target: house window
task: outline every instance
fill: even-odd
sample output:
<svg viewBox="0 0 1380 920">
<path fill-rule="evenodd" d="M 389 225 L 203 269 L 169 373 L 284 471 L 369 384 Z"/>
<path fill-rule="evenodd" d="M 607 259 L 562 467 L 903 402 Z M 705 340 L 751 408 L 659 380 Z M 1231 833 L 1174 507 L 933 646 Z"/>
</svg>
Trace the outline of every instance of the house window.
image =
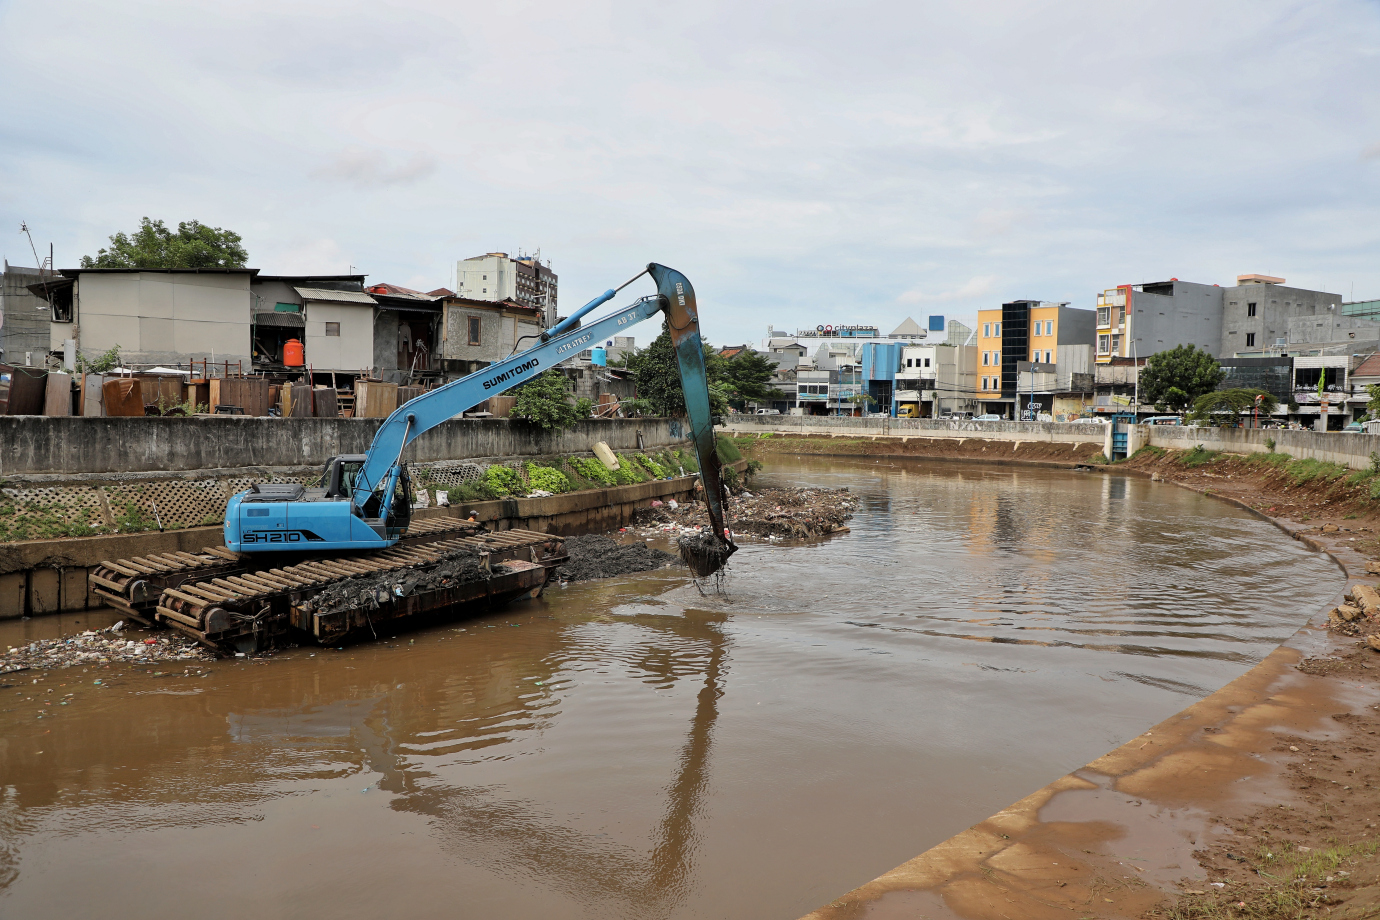
<svg viewBox="0 0 1380 920">
<path fill-rule="evenodd" d="M 1045 354 L 1045 363 L 1053 363 L 1051 350 L 1046 350 L 1044 354 Z"/>
<path fill-rule="evenodd" d="M 1100 327 L 1105 327 L 1110 325 L 1110 308 L 1106 307 L 1101 307 L 1097 309 L 1097 325 Z"/>
<path fill-rule="evenodd" d="M 984 323 L 983 328 L 983 337 L 990 337 L 991 333 L 991 323 Z"/>
<path fill-rule="evenodd" d="M 1257 314 L 1257 304 L 1253 302 L 1248 302 L 1247 307 L 1247 317 L 1255 317 Z"/>
<path fill-rule="evenodd" d="M 481 337 L 480 333 L 481 325 L 480 317 L 472 316 L 468 318 L 468 344 L 471 346 L 477 346 L 481 344 Z"/>
<path fill-rule="evenodd" d="M 1049 336 L 1053 335 L 1053 321 L 1048 319 L 1045 323 L 1045 335 Z"/>
<path fill-rule="evenodd" d="M 1256 333 L 1246 333 L 1246 347 L 1253 347 L 1255 344 Z"/>
<path fill-rule="evenodd" d="M 925 358 L 924 361 L 924 366 L 925 368 L 929 368 L 931 366 L 930 362 L 931 358 Z"/>
<path fill-rule="evenodd" d="M 913 367 L 914 365 L 913 359 L 907 359 L 906 366 L 909 367 Z"/>
<path fill-rule="evenodd" d="M 993 335 L 997 337 L 1001 337 L 1001 322 L 993 323 Z"/>
<path fill-rule="evenodd" d="M 984 351 L 982 358 L 982 362 L 984 366 L 990 366 L 990 352 Z"/>
<path fill-rule="evenodd" d="M 1000 352 L 992 352 L 992 364 L 995 366 L 1001 364 L 1001 359 Z"/>
<path fill-rule="evenodd" d="M 989 378 L 984 376 L 982 379 L 982 390 L 988 390 L 988 382 Z"/>
<path fill-rule="evenodd" d="M 1110 342 L 1110 335 L 1098 335 L 1098 353 L 1104 355 L 1109 354 Z"/>
<path fill-rule="evenodd" d="M 340 334 L 340 322 L 325 322 L 325 336 L 330 337 L 338 337 Z"/>
</svg>

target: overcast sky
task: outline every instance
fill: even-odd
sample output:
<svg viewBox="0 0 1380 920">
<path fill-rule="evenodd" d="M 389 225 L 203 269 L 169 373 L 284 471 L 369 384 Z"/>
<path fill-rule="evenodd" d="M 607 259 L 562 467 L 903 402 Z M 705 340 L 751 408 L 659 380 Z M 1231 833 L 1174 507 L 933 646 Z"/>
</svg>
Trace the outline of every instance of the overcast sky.
<svg viewBox="0 0 1380 920">
<path fill-rule="evenodd" d="M 683 270 L 698 290 L 706 336 L 717 344 L 760 340 L 766 328 L 873 322 L 887 331 L 908 315 L 972 318 L 977 309 L 1021 296 L 1090 307 L 1102 288 L 1170 278 L 1228 284 L 1241 272 L 1266 272 L 1357 300 L 1380 295 L 1380 1 L 1210 2 L 717 3 L 518 3 L 190 2 L 1 0 L 0 254 L 17 264 L 33 263 L 19 221 L 68 268 L 144 216 L 225 226 L 243 235 L 252 265 L 270 273 L 366 271 L 371 279 L 425 289 L 452 285 L 455 260 L 493 250 L 540 250 L 560 276 L 563 313 L 655 260 Z"/>
</svg>

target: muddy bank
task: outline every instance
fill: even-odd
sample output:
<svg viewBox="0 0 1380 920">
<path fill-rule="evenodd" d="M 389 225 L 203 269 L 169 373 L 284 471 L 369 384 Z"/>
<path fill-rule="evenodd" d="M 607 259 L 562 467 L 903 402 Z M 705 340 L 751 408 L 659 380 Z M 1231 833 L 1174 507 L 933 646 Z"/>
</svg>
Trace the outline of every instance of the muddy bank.
<svg viewBox="0 0 1380 920">
<path fill-rule="evenodd" d="M 857 498 L 847 489 L 768 488 L 742 489 L 730 496 L 725 508 L 727 524 L 735 536 L 749 534 L 774 540 L 805 539 L 849 530 L 845 525 L 857 508 Z M 707 512 L 701 502 L 685 503 L 654 503 L 649 507 L 638 509 L 633 518 L 633 528 L 645 534 L 661 531 L 682 532 L 707 528 L 709 524 Z"/>
<path fill-rule="evenodd" d="M 1155 450 L 1098 471 L 1113 474 L 1133 471 L 1234 500 L 1274 519 L 1283 529 L 1332 554 L 1353 580 L 1350 589 L 1250 672 L 1128 743 L 809 915 L 810 920 L 874 917 L 1050 918 L 1070 916 L 1226 920 L 1380 916 L 1380 599 L 1375 528 L 1380 499 L 1370 497 L 1375 476 L 1268 455 L 1263 459 Z"/>
</svg>

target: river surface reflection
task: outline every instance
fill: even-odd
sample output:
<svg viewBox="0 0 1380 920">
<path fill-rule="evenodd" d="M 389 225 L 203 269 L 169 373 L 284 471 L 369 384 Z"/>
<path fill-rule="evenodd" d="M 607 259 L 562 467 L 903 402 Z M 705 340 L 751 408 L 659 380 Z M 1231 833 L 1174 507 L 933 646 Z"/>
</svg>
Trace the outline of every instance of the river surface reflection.
<svg viewBox="0 0 1380 920">
<path fill-rule="evenodd" d="M 1103 475 L 906 461 L 805 459 L 775 462 L 764 483 L 850 486 L 862 500 L 851 534 L 809 545 L 747 544 L 734 560 L 722 594 L 702 596 L 680 569 L 556 590 L 499 614 L 341 650 L 295 649 L 267 662 L 221 661 L 190 677 L 91 669 L 4 677 L 0 703 L 0 916 L 101 917 L 796 918 L 1112 748 L 1245 671 L 1295 630 L 1344 583 L 1332 563 L 1233 507 L 1166 484 Z M 27 625 L 0 625 L 0 642 L 17 643 Z"/>
</svg>

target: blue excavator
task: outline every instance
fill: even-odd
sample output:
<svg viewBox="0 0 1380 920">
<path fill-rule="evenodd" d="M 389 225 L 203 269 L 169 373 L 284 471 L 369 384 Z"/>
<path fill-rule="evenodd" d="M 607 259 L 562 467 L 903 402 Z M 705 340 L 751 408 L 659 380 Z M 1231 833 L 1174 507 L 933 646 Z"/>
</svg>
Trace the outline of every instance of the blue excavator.
<svg viewBox="0 0 1380 920">
<path fill-rule="evenodd" d="M 698 459 L 711 533 L 681 543 L 681 553 L 695 573 L 702 576 L 718 571 L 736 547 L 724 527 L 724 494 L 716 448 L 695 294 L 687 278 L 675 270 L 653 262 L 618 288 L 608 290 L 544 333 L 535 346 L 406 402 L 386 418 L 365 454 L 333 457 L 326 464 L 321 481 L 313 488 L 294 484 L 259 484 L 230 498 L 224 520 L 225 547 L 236 553 L 280 553 L 383 549 L 394 546 L 407 532 L 411 516 L 410 481 L 402 455 L 406 447 L 424 433 L 493 396 L 520 385 L 597 343 L 661 312 L 665 317 L 678 359 L 690 429 Z M 645 274 L 652 276 L 658 292 L 586 326 L 581 320 Z"/>
</svg>

